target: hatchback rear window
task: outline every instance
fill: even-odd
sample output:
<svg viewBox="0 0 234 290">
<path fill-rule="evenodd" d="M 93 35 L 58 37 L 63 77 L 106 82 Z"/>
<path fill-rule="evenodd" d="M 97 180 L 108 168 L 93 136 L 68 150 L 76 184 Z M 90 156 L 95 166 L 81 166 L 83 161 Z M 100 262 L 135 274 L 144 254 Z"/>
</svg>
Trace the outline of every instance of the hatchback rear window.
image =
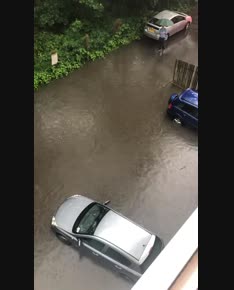
<svg viewBox="0 0 234 290">
<path fill-rule="evenodd" d="M 152 18 L 149 22 L 150 24 L 159 25 L 159 22 L 160 20 L 156 18 Z"/>
<path fill-rule="evenodd" d="M 148 22 L 151 24 L 153 24 L 161 27 L 162 26 L 168 27 L 173 25 L 173 22 L 171 20 L 167 19 L 159 19 L 155 17 L 153 18 Z"/>
</svg>

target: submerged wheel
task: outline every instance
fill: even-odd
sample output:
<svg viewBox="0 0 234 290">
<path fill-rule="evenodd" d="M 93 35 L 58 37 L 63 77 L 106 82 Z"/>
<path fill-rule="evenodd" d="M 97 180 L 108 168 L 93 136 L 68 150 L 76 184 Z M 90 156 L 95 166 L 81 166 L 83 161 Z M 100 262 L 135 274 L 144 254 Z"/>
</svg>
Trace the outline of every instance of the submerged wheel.
<svg viewBox="0 0 234 290">
<path fill-rule="evenodd" d="M 56 233 L 57 238 L 62 242 L 67 245 L 71 245 L 71 243 L 67 238 L 62 235 L 58 233 Z"/>
<path fill-rule="evenodd" d="M 127 275 L 123 273 L 119 273 L 122 278 L 132 283 L 135 283 L 137 281 Z"/>
<path fill-rule="evenodd" d="M 188 22 L 185 27 L 185 30 L 188 30 L 190 27 L 190 22 Z"/>
<path fill-rule="evenodd" d="M 183 123 L 181 119 L 179 118 L 174 118 L 173 121 L 177 124 L 183 126 Z"/>
</svg>

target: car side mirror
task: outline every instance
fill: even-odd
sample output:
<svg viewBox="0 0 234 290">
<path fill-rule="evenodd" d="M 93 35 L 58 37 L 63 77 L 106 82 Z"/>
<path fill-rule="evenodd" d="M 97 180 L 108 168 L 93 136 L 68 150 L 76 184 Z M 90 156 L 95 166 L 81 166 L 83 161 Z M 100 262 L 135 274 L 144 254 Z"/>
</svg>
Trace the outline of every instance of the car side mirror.
<svg viewBox="0 0 234 290">
<path fill-rule="evenodd" d="M 103 205 L 106 205 L 110 203 L 110 200 L 108 200 L 104 202 Z"/>
<path fill-rule="evenodd" d="M 169 102 L 173 102 L 177 97 L 178 99 L 178 94 L 175 93 L 171 95 L 169 101 Z"/>
</svg>

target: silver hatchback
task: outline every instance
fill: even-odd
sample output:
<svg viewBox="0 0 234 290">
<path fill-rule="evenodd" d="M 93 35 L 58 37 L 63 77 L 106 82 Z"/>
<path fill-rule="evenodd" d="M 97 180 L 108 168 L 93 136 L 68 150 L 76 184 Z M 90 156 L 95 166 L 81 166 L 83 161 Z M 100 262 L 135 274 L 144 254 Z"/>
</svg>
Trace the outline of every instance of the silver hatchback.
<svg viewBox="0 0 234 290">
<path fill-rule="evenodd" d="M 69 245 L 72 245 L 92 254 L 98 259 L 104 260 L 107 264 L 109 268 L 116 270 L 123 276 L 135 281 L 139 278 L 163 249 L 163 243 L 161 239 L 149 231 L 140 226 L 108 207 L 107 208 L 108 201 L 102 204 L 80 195 L 75 195 L 66 199 L 58 209 L 56 213 L 52 218 L 51 226 L 57 237 L 63 242 Z"/>
<path fill-rule="evenodd" d="M 180 31 L 184 29 L 188 29 L 190 25 L 192 22 L 192 17 L 188 15 L 181 12 L 177 12 L 166 10 L 164 10 L 153 17 L 146 25 L 144 30 L 144 34 L 149 37 L 154 39 L 157 40 L 159 39 L 159 29 L 163 26 L 165 26 L 167 31 L 167 36 L 169 37 Z"/>
</svg>

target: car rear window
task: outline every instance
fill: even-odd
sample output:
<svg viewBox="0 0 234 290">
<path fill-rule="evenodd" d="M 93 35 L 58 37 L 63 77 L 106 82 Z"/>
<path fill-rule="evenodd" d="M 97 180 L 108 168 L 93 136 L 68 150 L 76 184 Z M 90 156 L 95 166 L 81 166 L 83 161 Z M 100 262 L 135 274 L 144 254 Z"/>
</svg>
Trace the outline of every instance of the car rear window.
<svg viewBox="0 0 234 290">
<path fill-rule="evenodd" d="M 181 16 L 177 16 L 177 22 L 179 22 L 185 20 L 185 17 Z"/>
<path fill-rule="evenodd" d="M 152 18 L 149 22 L 150 24 L 159 25 L 159 21 L 161 21 L 157 18 Z"/>
<path fill-rule="evenodd" d="M 174 24 L 173 23 L 171 20 L 167 19 L 159 19 L 155 17 L 153 18 L 148 22 L 151 24 L 156 25 L 161 27 L 162 26 L 168 27 Z"/>
<path fill-rule="evenodd" d="M 181 16 L 176 16 L 171 19 L 174 24 L 179 22 L 185 20 L 185 17 Z"/>
</svg>

